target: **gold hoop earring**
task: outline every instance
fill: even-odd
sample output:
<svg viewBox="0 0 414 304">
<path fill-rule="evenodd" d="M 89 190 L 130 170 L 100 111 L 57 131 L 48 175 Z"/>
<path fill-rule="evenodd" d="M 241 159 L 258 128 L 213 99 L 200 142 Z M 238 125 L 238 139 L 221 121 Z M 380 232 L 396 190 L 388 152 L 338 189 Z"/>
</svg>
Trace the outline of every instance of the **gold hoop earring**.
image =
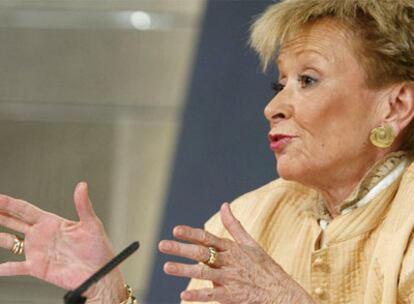
<svg viewBox="0 0 414 304">
<path fill-rule="evenodd" d="M 390 125 L 386 123 L 384 126 L 378 127 L 371 130 L 370 136 L 370 140 L 373 145 L 380 148 L 386 148 L 390 147 L 393 143 L 396 137 L 393 130 Z"/>
</svg>

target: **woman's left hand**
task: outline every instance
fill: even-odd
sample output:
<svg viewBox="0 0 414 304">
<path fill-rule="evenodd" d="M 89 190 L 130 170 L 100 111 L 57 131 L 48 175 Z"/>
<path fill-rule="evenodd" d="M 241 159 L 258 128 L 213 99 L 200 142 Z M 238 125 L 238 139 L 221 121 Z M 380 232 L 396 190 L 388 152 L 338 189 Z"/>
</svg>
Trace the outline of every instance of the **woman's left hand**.
<svg viewBox="0 0 414 304">
<path fill-rule="evenodd" d="M 214 301 L 224 304 L 238 304 L 257 303 L 268 304 L 291 303 L 313 303 L 312 299 L 301 286 L 290 277 L 260 246 L 244 229 L 240 223 L 232 214 L 229 204 L 224 203 L 220 211 L 221 219 L 224 226 L 235 241 L 219 238 L 203 230 L 185 226 L 178 226 L 174 228 L 173 233 L 176 238 L 181 240 L 190 241 L 190 244 L 167 240 L 161 241 L 159 245 L 160 251 L 167 254 L 188 258 L 203 263 L 193 264 L 187 264 L 168 262 L 164 265 L 164 270 L 167 274 L 204 280 L 209 280 L 213 282 L 213 288 L 194 290 L 188 290 L 181 293 L 181 299 L 187 301 L 205 302 Z M 217 252 L 216 262 L 211 267 L 206 264 L 210 256 L 209 247 L 213 247 Z"/>
</svg>

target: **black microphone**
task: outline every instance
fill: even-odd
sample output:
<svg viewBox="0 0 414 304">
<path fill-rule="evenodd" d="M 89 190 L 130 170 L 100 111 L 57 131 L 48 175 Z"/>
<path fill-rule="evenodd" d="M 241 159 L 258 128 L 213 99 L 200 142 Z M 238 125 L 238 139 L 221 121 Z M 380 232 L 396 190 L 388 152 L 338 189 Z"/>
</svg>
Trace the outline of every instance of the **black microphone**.
<svg viewBox="0 0 414 304">
<path fill-rule="evenodd" d="M 132 243 L 100 269 L 88 279 L 77 288 L 75 290 L 69 291 L 65 294 L 64 299 L 64 304 L 84 304 L 88 298 L 82 296 L 83 293 L 94 284 L 116 267 L 136 251 L 139 247 L 139 242 L 137 241 Z"/>
</svg>

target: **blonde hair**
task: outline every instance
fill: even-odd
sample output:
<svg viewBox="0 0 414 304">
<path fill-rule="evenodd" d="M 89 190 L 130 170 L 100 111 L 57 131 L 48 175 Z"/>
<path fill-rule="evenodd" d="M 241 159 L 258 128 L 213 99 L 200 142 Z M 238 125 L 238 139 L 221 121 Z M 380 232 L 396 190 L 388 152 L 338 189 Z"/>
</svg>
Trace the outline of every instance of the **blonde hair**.
<svg viewBox="0 0 414 304">
<path fill-rule="evenodd" d="M 313 23 L 326 18 L 337 20 L 348 28 L 354 37 L 352 44 L 357 57 L 366 74 L 366 84 L 372 88 L 376 88 L 403 81 L 414 81 L 414 0 L 285 0 L 268 8 L 252 25 L 250 43 L 260 56 L 264 69 L 268 67 L 270 63 L 276 59 L 279 50 L 283 44 L 292 34 Z M 407 129 L 404 146 L 410 146 L 410 151 L 414 148 L 414 121 Z"/>
</svg>

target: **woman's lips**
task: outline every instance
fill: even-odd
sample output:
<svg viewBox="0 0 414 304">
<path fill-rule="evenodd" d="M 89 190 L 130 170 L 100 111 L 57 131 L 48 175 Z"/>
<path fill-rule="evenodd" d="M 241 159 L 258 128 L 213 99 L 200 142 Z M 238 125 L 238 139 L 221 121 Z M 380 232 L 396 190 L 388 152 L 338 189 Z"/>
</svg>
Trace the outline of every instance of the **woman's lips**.
<svg viewBox="0 0 414 304">
<path fill-rule="evenodd" d="M 296 136 L 289 135 L 283 134 L 270 134 L 269 133 L 268 138 L 270 142 L 270 149 L 275 152 L 279 152 L 280 151 L 296 137 Z"/>
</svg>

